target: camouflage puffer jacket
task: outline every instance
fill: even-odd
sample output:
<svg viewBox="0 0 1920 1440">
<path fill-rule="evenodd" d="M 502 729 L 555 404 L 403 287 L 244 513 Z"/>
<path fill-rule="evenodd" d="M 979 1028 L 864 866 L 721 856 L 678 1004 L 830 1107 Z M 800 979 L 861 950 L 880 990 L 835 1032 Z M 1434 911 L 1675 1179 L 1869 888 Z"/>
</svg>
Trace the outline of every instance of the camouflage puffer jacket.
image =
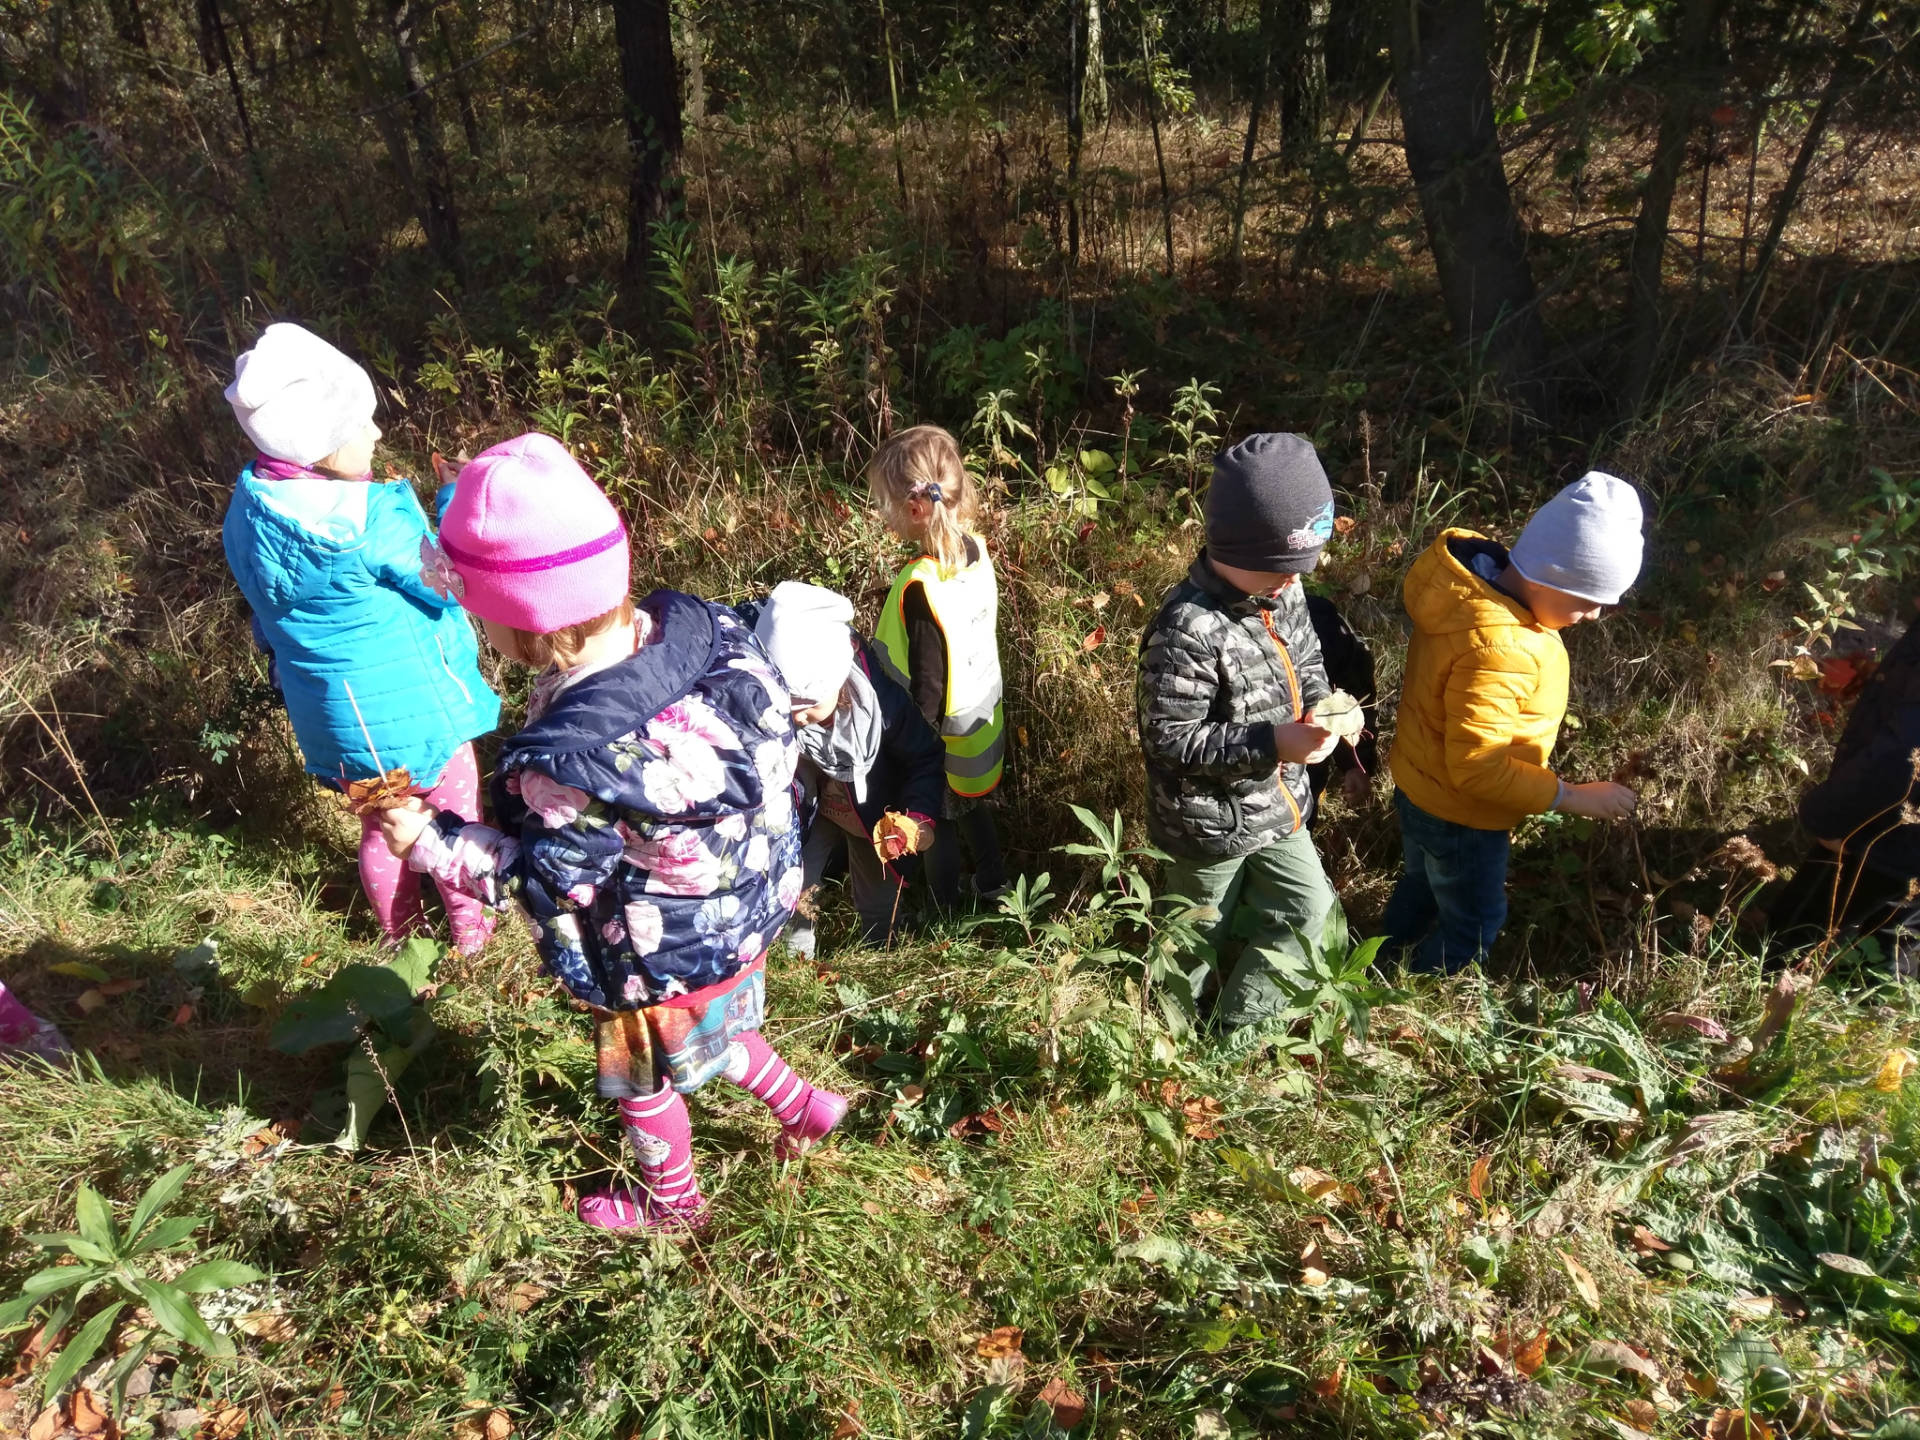
<svg viewBox="0 0 1920 1440">
<path fill-rule="evenodd" d="M 1193 859 L 1216 859 L 1248 854 L 1299 828 L 1311 802 L 1306 767 L 1277 762 L 1273 726 L 1300 718 L 1331 692 L 1301 586 L 1296 583 L 1274 596 L 1247 596 L 1217 577 L 1202 551 L 1184 581 L 1174 587 L 1143 634 L 1137 700 L 1138 727 L 1147 770 L 1149 836 L 1172 855 Z"/>
</svg>

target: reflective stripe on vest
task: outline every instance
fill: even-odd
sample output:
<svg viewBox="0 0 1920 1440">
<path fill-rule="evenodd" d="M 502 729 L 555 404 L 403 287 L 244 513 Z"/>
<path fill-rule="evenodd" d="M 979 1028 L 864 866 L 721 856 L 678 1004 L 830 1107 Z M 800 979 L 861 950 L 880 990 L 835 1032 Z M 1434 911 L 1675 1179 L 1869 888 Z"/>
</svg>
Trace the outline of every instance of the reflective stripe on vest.
<svg viewBox="0 0 1920 1440">
<path fill-rule="evenodd" d="M 903 612 L 906 588 L 916 583 L 923 585 L 930 609 L 945 636 L 948 662 L 945 704 L 939 727 L 947 750 L 946 769 L 950 787 L 957 794 L 974 798 L 989 793 L 1000 780 L 1005 747 L 1002 683 L 997 647 L 997 582 L 984 543 L 975 538 L 982 559 L 943 579 L 936 558 L 924 555 L 899 573 L 886 599 L 874 637 L 883 664 L 893 678 L 909 688 L 909 639 Z"/>
</svg>

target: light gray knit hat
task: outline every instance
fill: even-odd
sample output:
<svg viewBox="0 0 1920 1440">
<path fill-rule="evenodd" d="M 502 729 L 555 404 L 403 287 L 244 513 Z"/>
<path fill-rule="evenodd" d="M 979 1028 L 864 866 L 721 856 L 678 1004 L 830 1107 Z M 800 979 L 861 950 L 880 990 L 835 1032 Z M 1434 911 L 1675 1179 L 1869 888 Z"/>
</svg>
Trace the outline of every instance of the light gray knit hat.
<svg viewBox="0 0 1920 1440">
<path fill-rule="evenodd" d="M 1640 572 L 1643 553 L 1643 509 L 1637 492 L 1625 480 L 1594 470 L 1563 489 L 1532 515 L 1510 551 L 1510 563 L 1525 579 L 1597 604 L 1615 605 Z"/>
</svg>

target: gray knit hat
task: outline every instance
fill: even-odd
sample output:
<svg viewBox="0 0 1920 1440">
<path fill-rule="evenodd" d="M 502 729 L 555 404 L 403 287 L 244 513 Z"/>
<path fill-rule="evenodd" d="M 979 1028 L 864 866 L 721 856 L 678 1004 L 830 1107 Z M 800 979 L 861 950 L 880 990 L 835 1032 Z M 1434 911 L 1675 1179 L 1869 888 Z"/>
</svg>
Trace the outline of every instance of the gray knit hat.
<svg viewBox="0 0 1920 1440">
<path fill-rule="evenodd" d="M 1595 470 L 1564 488 L 1533 515 L 1510 550 L 1510 563 L 1525 579 L 1594 603 L 1614 606 L 1640 573 L 1643 551 L 1643 509 L 1637 492 L 1625 480 Z"/>
<path fill-rule="evenodd" d="M 1328 479 L 1310 440 L 1294 433 L 1260 433 L 1248 437 L 1216 456 L 1206 503 L 1206 533 L 1209 558 L 1236 567 L 1254 571 L 1303 573 L 1313 570 L 1333 529 L 1334 501 Z"/>
</svg>

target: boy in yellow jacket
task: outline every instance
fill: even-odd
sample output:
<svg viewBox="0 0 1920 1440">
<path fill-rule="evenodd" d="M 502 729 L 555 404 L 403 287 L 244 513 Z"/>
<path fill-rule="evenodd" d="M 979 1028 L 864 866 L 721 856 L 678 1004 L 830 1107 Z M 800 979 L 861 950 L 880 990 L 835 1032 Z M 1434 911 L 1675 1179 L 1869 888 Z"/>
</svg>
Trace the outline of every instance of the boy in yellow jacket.
<svg viewBox="0 0 1920 1440">
<path fill-rule="evenodd" d="M 1568 659 L 1558 631 L 1601 615 L 1637 579 L 1642 557 L 1642 508 L 1634 488 L 1613 476 L 1593 471 L 1557 494 L 1531 518 L 1511 550 L 1469 530 L 1447 530 L 1411 567 L 1402 595 L 1415 628 L 1407 656 L 1390 767 L 1403 837 L 1404 869 L 1382 917 L 1389 948 L 1406 950 L 1413 970 L 1450 973 L 1485 956 L 1504 924 L 1510 830 L 1528 815 L 1553 810 L 1611 820 L 1630 815 L 1638 798 L 1629 787 L 1611 782 L 1567 784 L 1546 764 L 1568 705 Z"/>
</svg>

